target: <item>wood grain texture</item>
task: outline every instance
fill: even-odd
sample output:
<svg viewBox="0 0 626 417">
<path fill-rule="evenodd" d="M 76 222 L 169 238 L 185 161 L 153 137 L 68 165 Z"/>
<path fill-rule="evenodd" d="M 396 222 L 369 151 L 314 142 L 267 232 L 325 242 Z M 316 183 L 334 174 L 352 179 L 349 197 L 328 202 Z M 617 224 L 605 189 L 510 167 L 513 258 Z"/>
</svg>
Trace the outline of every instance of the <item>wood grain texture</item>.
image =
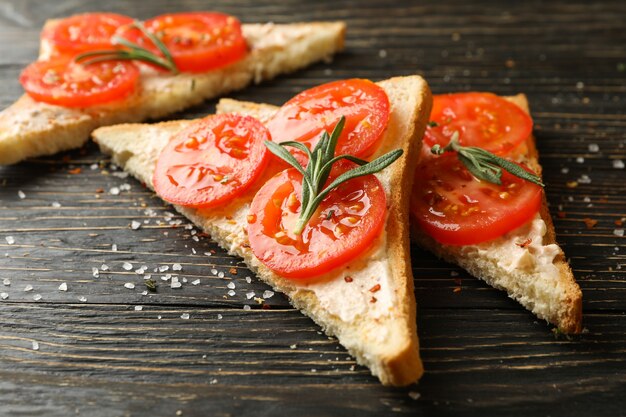
<svg viewBox="0 0 626 417">
<path fill-rule="evenodd" d="M 364 0 L 356 7 L 348 0 L 306 2 L 287 0 L 278 4 L 265 0 L 217 0 L 210 7 L 239 16 L 243 22 L 345 19 L 348 23 L 347 50 L 333 61 L 237 93 L 234 98 L 280 104 L 304 88 L 339 78 L 362 77 L 377 79 L 418 72 L 428 80 L 434 92 L 482 90 L 508 95 L 523 92 L 528 95 L 557 234 L 583 291 L 585 333 L 572 339 L 559 336 L 503 294 L 417 248 L 412 248 L 420 337 L 426 374 L 419 384 L 405 389 L 383 388 L 340 347 L 278 294 L 257 303 L 267 289 L 236 259 L 225 254 L 137 182 L 112 169 L 92 143 L 81 150 L 0 169 L 0 292 L 9 296 L 0 300 L 0 415 L 175 416 L 179 410 L 183 416 L 458 415 L 626 415 L 626 240 L 614 233 L 626 219 L 626 170 L 612 167 L 615 160 L 625 161 L 626 93 L 626 6 L 617 1 L 581 3 L 531 1 L 508 4 L 452 1 L 422 2 Z M 164 12 L 203 9 L 207 3 L 198 0 L 137 2 L 0 0 L 0 106 L 5 107 L 22 94 L 17 78 L 22 67 L 36 56 L 39 30 L 45 19 L 94 10 L 114 11 L 144 18 Z M 214 111 L 214 101 L 175 116 L 191 119 Z M 144 295 L 146 273 L 159 283 L 158 292 Z M 168 273 L 185 281 L 181 288 L 170 288 Z M 137 231 L 129 227 L 134 220 L 142 223 Z M 585 218 L 599 221 L 588 229 Z"/>
</svg>

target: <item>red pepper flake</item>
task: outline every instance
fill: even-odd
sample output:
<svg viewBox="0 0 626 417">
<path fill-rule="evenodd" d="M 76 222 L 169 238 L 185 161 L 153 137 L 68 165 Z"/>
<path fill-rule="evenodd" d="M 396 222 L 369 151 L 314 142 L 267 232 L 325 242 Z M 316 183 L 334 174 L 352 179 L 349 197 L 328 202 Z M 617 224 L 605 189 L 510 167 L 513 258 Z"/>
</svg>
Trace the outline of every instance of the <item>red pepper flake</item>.
<svg viewBox="0 0 626 417">
<path fill-rule="evenodd" d="M 237 275 L 238 272 L 236 268 L 232 267 L 229 269 L 229 273 L 233 275 Z"/>
<path fill-rule="evenodd" d="M 263 304 L 262 307 L 263 310 L 269 310 L 271 308 L 270 305 L 266 304 Z"/>
<path fill-rule="evenodd" d="M 350 276 L 345 276 L 344 279 L 345 282 L 349 283 L 353 282 L 353 278 Z"/>
<path fill-rule="evenodd" d="M 104 189 L 102 188 L 98 188 L 94 191 L 99 194 L 100 194 L 104 192 Z"/>
<path fill-rule="evenodd" d="M 517 243 L 515 244 L 521 248 L 524 248 L 528 246 L 532 241 L 532 240 L 533 239 L 529 238 L 524 241 L 525 242 Z"/>
<path fill-rule="evenodd" d="M 625 223 L 620 219 L 617 220 L 615 220 L 614 223 L 616 226 L 621 226 Z"/>
<path fill-rule="evenodd" d="M 598 220 L 596 220 L 589 218 L 584 218 L 583 220 L 587 228 L 587 229 L 591 229 L 596 226 L 596 225 L 598 222 Z"/>
<path fill-rule="evenodd" d="M 461 287 L 455 287 L 453 290 L 454 293 L 458 293 L 461 292 Z"/>
<path fill-rule="evenodd" d="M 371 297 L 370 302 L 372 303 L 376 303 L 377 301 L 378 300 L 374 297 Z"/>
<path fill-rule="evenodd" d="M 557 217 L 562 218 L 560 219 L 566 218 L 566 212 L 562 211 L 558 211 L 557 213 Z"/>
<path fill-rule="evenodd" d="M 606 196 L 602 196 L 604 197 L 599 198 L 598 202 L 601 203 L 606 203 L 608 202 L 608 198 Z"/>
<path fill-rule="evenodd" d="M 72 175 L 77 175 L 81 173 L 82 171 L 83 170 L 79 167 L 77 167 L 77 168 L 69 170 L 68 173 Z"/>
<path fill-rule="evenodd" d="M 570 181 L 566 182 L 566 187 L 569 188 L 576 188 L 578 186 L 578 182 L 576 181 Z"/>
<path fill-rule="evenodd" d="M 369 289 L 370 292 L 374 293 L 380 290 L 381 289 L 381 285 L 379 284 L 374 285 L 372 288 Z"/>
</svg>

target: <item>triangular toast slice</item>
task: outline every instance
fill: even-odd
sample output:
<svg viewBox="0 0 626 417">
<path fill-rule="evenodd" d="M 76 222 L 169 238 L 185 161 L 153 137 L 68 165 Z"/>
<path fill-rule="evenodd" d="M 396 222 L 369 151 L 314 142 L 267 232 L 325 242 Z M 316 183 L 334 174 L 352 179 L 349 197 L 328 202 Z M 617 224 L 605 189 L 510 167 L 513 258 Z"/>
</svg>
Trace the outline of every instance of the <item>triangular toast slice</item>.
<svg viewBox="0 0 626 417">
<path fill-rule="evenodd" d="M 120 102 L 80 109 L 57 106 L 38 102 L 25 95 L 0 113 L 0 165 L 16 163 L 26 158 L 51 154 L 82 146 L 95 128 L 114 124 L 160 118 L 232 91 L 241 89 L 253 82 L 257 83 L 307 66 L 317 61 L 329 58 L 343 48 L 345 35 L 345 22 L 313 22 L 289 24 L 243 24 L 242 29 L 250 49 L 248 55 L 240 61 L 226 67 L 199 74 L 185 73 L 175 75 L 165 74 L 142 68 L 141 85 L 131 97 Z M 50 46 L 42 41 L 40 59 L 46 59 L 50 54 Z M 53 26 L 56 21 L 50 19 L 45 27 Z"/>
<path fill-rule="evenodd" d="M 408 193 L 401 191 L 410 189 L 417 155 L 431 106 L 431 96 L 426 82 L 419 76 L 410 76 L 389 79 L 378 83 L 387 93 L 391 106 L 391 117 L 380 146 L 373 158 L 400 147 L 405 151 L 400 159 L 377 175 L 385 189 L 388 201 L 388 214 L 383 234 L 375 241 L 372 248 L 355 260 L 312 281 L 289 280 L 275 274 L 258 261 L 247 244 L 246 223 L 250 203 L 260 184 L 235 201 L 219 209 L 199 210 L 175 206 L 177 210 L 201 228 L 230 253 L 242 257 L 251 270 L 275 289 L 287 295 L 294 306 L 313 319 L 330 335 L 334 335 L 362 365 L 367 366 L 385 385 L 406 385 L 417 380 L 423 371 L 418 349 L 415 302 L 409 250 L 408 205 Z M 189 121 L 172 121 L 153 125 L 139 124 L 127 124 L 97 129 L 92 136 L 105 153 L 112 155 L 112 160 L 150 187 L 157 157 L 172 135 L 188 125 Z M 268 105 L 221 100 L 217 112 L 236 112 L 252 115 L 265 122 L 278 108 Z"/>
<path fill-rule="evenodd" d="M 458 246 L 444 245 L 437 242 L 414 225 L 412 232 L 412 238 L 421 245 L 447 261 L 457 264 L 495 288 L 505 290 L 509 296 L 539 317 L 555 325 L 562 331 L 568 333 L 579 333 L 582 328 L 582 292 L 576 282 L 562 250 L 556 243 L 554 228 L 544 194 L 541 210 L 533 221 L 497 239 L 476 245 Z M 518 162 L 523 162 L 541 176 L 542 169 L 540 165 L 534 136 L 531 134 L 521 150 Z M 505 98 L 529 113 L 528 101 L 523 94 Z"/>
</svg>

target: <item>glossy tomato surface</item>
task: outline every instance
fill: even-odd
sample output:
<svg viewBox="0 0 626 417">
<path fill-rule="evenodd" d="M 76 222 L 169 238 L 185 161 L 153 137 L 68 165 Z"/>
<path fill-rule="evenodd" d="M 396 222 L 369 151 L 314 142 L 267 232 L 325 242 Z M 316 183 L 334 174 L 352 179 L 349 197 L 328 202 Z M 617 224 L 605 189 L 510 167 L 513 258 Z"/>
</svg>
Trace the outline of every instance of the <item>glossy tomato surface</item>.
<svg viewBox="0 0 626 417">
<path fill-rule="evenodd" d="M 459 132 L 459 141 L 461 145 L 479 147 L 496 154 L 505 155 L 514 149 L 530 136 L 532 129 L 532 118 L 516 105 L 502 98 L 490 93 L 479 93 L 473 92 L 437 95 L 433 99 L 433 106 L 430 118 L 432 124 L 427 127 L 424 137 L 424 143 L 430 147 L 436 144 L 443 146 L 447 145 L 454 132 Z"/>
<path fill-rule="evenodd" d="M 258 192 L 253 200 L 248 218 L 248 235 L 252 251 L 259 260 L 281 276 L 292 278 L 310 278 L 327 272 L 363 254 L 381 232 L 386 219 L 386 198 L 384 190 L 378 179 L 372 175 L 355 178 L 341 185 L 326 197 L 300 235 L 293 232 L 301 210 L 301 202 L 302 176 L 294 169 L 288 169 L 278 174 L 268 181 Z M 353 164 L 345 164 L 342 169 L 335 171 L 332 176 L 338 175 Z"/>
<path fill-rule="evenodd" d="M 260 176 L 268 162 L 269 152 L 263 142 L 270 139 L 267 129 L 256 118 L 233 114 L 212 115 L 194 123 L 174 136 L 160 154 L 153 177 L 153 182 L 156 193 L 168 202 L 193 207 L 212 207 L 226 203 L 242 193 Z"/>
<path fill-rule="evenodd" d="M 145 28 L 156 35 L 167 48 L 171 54 L 178 69 L 183 72 L 204 72 L 229 65 L 243 58 L 247 52 L 247 44 L 242 32 L 240 23 L 235 17 L 221 13 L 209 12 L 190 12 L 182 13 L 164 14 L 148 20 L 144 24 Z M 137 29 L 120 31 L 119 35 L 148 49 L 157 54 L 161 54 L 151 41 L 142 34 Z"/>
<path fill-rule="evenodd" d="M 364 157 L 371 155 L 375 150 L 390 118 L 390 107 L 388 97 L 383 89 L 371 81 L 362 79 L 350 79 L 332 82 L 318 86 L 300 93 L 284 104 L 268 124 L 274 142 L 295 141 L 301 142 L 311 149 L 318 143 L 322 133 L 326 131 L 330 134 L 342 115 L 347 119 L 339 140 L 336 153 Z M 306 157 L 302 152 L 289 148 L 301 163 L 306 163 Z"/>
<path fill-rule="evenodd" d="M 422 229 L 440 243 L 454 245 L 464 245 L 481 243 L 498 237 L 521 226 L 532 219 L 541 206 L 543 189 L 539 186 L 514 176 L 503 170 L 502 185 L 498 185 L 475 178 L 458 159 L 456 154 L 447 154 L 443 156 L 428 158 L 418 165 L 415 176 L 415 183 L 411 197 L 411 212 L 414 219 Z"/>
<path fill-rule="evenodd" d="M 86 107 L 110 102 L 123 99 L 133 92 L 137 84 L 139 76 L 139 70 L 131 63 L 123 61 L 109 61 L 85 65 L 76 63 L 68 57 L 61 57 L 45 61 L 38 61 L 31 64 L 22 71 L 20 78 L 20 82 L 27 93 L 33 98 L 38 101 L 69 107 Z"/>
<path fill-rule="evenodd" d="M 42 39 L 48 41 L 56 51 L 63 53 L 75 54 L 92 50 L 109 49 L 113 46 L 111 42 L 112 37 L 120 27 L 127 25 L 133 22 L 132 18 L 122 15 L 111 13 L 86 13 L 76 15 L 60 20 L 42 32 Z"/>
</svg>

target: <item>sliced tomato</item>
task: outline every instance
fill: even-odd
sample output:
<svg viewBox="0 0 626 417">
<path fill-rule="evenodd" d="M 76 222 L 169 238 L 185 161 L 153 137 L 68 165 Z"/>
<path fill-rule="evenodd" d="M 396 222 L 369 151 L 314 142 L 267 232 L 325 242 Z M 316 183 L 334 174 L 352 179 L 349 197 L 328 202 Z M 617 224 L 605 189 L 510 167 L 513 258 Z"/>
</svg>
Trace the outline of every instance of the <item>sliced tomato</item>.
<svg viewBox="0 0 626 417">
<path fill-rule="evenodd" d="M 466 146 L 475 146 L 500 155 L 505 155 L 514 149 L 530 136 L 532 129 L 532 120 L 529 115 L 516 105 L 502 98 L 490 93 L 479 93 L 474 92 L 439 95 L 434 96 L 433 104 L 430 119 L 436 125 L 427 127 L 424 137 L 425 144 L 430 147 L 436 144 L 443 146 L 447 145 L 452 135 L 458 131 L 460 144 Z"/>
<path fill-rule="evenodd" d="M 519 227 L 532 219 L 541 206 L 542 196 L 542 187 L 519 178 L 503 170 L 502 186 L 477 179 L 464 167 L 455 154 L 447 154 L 443 156 L 428 158 L 419 164 L 416 170 L 415 183 L 411 197 L 411 212 L 414 219 L 422 229 L 440 243 L 454 245 L 476 244 L 496 238 Z"/>
<path fill-rule="evenodd" d="M 248 49 L 246 41 L 243 36 L 240 23 L 235 17 L 221 13 L 209 12 L 190 12 L 184 13 L 164 14 L 148 20 L 144 24 L 145 28 L 156 35 L 167 48 L 171 54 L 179 70 L 185 72 L 204 72 L 231 64 L 243 58 L 246 54 Z M 154 44 L 137 29 L 130 30 L 122 28 L 119 35 L 150 50 L 156 54 L 161 54 Z"/>
<path fill-rule="evenodd" d="M 258 120 L 252 117 L 233 114 L 222 114 L 207 117 L 193 124 L 174 136 L 159 156 L 153 178 L 154 190 L 164 199 L 172 203 L 194 207 L 212 207 L 225 203 L 247 190 L 261 174 L 267 164 L 270 154 L 263 142 L 270 139 L 269 132 Z"/>
<path fill-rule="evenodd" d="M 330 134 L 342 115 L 346 117 L 345 125 L 338 142 L 337 154 L 348 154 L 359 157 L 367 157 L 374 152 L 387 125 L 390 115 L 390 107 L 388 97 L 383 89 L 371 81 L 362 79 L 350 79 L 332 82 L 318 86 L 300 93 L 284 104 L 267 125 L 271 133 L 273 142 L 296 141 L 301 142 L 311 149 L 317 144 L 324 130 Z M 306 162 L 306 156 L 300 151 L 289 148 L 302 164 Z"/>
<path fill-rule="evenodd" d="M 64 53 L 75 54 L 91 50 L 108 49 L 112 48 L 111 38 L 120 27 L 132 23 L 133 19 L 123 15 L 111 13 L 86 13 L 76 15 L 60 20 L 42 32 L 42 40 L 48 41 L 56 51 Z"/>
<path fill-rule="evenodd" d="M 139 71 L 132 63 L 121 61 L 108 61 L 86 65 L 78 64 L 66 56 L 45 61 L 34 62 L 24 69 L 20 76 L 20 82 L 27 93 L 35 100 L 68 107 L 86 107 L 122 99 L 134 91 L 139 77 Z"/>
<path fill-rule="evenodd" d="M 256 257 L 269 268 L 282 276 L 292 278 L 309 278 L 325 273 L 349 261 L 363 253 L 380 233 L 385 223 L 386 211 L 386 198 L 384 190 L 378 179 L 372 175 L 355 178 L 341 185 L 327 196 L 321 203 L 317 210 L 300 235 L 295 235 L 293 231 L 301 210 L 302 175 L 294 169 L 288 169 L 276 175 L 261 188 L 253 199 L 248 220 L 248 235 L 251 248 Z M 340 164 L 340 168 L 332 173 L 333 177 L 355 165 L 350 164 Z"/>
</svg>

